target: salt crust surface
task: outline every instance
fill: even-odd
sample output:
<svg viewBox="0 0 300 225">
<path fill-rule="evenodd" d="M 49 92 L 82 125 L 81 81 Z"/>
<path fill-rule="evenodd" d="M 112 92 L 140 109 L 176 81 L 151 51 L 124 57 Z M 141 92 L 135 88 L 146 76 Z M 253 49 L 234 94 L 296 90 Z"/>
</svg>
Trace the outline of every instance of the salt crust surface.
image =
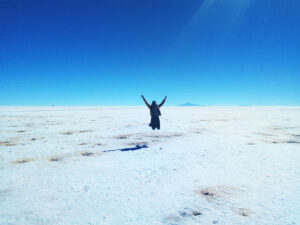
<svg viewBox="0 0 300 225">
<path fill-rule="evenodd" d="M 54 224 L 102 224 L 117 225 L 188 224 L 270 224 L 275 225 L 290 224 L 300 224 L 300 107 L 162 107 L 161 130 L 152 131 L 148 125 L 150 118 L 147 107 L 0 107 L 0 225 L 15 224 L 29 225 Z M 140 149 L 134 150 L 136 146 L 148 146 Z M 126 151 L 121 149 L 133 149 Z"/>
</svg>

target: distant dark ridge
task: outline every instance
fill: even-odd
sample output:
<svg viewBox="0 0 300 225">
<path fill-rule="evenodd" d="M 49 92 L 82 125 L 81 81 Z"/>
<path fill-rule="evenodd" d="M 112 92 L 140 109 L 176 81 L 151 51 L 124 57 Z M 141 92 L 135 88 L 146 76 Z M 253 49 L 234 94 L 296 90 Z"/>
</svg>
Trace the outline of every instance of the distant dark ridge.
<svg viewBox="0 0 300 225">
<path fill-rule="evenodd" d="M 188 102 L 186 103 L 178 105 L 181 106 L 199 106 L 201 105 L 195 104 L 193 104 Z"/>
</svg>

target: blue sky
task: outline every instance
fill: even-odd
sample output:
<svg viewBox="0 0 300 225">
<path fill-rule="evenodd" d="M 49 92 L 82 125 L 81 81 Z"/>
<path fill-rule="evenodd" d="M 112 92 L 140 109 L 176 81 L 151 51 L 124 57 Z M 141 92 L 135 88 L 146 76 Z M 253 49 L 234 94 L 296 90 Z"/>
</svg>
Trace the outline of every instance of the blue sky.
<svg viewBox="0 0 300 225">
<path fill-rule="evenodd" d="M 0 105 L 143 105 L 139 94 L 144 94 L 147 99 L 159 101 L 168 94 L 166 105 L 174 105 L 189 102 L 205 105 L 300 105 L 300 0 L 182 0 L 104 0 L 35 0 L 0 0 Z"/>
</svg>

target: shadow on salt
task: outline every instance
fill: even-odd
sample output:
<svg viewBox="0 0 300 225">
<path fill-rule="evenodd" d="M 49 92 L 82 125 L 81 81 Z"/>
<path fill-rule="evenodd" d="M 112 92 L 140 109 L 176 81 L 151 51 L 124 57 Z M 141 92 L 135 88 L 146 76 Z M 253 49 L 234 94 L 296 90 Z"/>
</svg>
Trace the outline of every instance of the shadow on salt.
<svg viewBox="0 0 300 225">
<path fill-rule="evenodd" d="M 129 148 L 124 148 L 118 149 L 106 150 L 102 152 L 106 152 L 121 151 L 133 151 L 140 150 L 144 148 L 148 148 L 148 146 L 144 144 L 145 145 L 136 145 L 135 147 Z"/>
</svg>

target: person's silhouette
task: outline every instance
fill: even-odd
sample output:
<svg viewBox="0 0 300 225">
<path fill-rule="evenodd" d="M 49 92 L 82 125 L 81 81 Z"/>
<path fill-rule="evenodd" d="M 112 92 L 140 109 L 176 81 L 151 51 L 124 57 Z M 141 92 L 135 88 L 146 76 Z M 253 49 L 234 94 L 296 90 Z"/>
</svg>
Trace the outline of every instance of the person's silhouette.
<svg viewBox="0 0 300 225">
<path fill-rule="evenodd" d="M 152 102 L 151 106 L 144 97 L 142 94 L 142 98 L 149 109 L 150 109 L 151 121 L 149 125 L 154 130 L 156 127 L 159 131 L 160 127 L 160 123 L 159 116 L 161 115 L 160 108 L 165 102 L 167 97 L 166 95 L 162 102 L 158 105 L 157 106 L 156 101 L 152 101 Z"/>
</svg>

